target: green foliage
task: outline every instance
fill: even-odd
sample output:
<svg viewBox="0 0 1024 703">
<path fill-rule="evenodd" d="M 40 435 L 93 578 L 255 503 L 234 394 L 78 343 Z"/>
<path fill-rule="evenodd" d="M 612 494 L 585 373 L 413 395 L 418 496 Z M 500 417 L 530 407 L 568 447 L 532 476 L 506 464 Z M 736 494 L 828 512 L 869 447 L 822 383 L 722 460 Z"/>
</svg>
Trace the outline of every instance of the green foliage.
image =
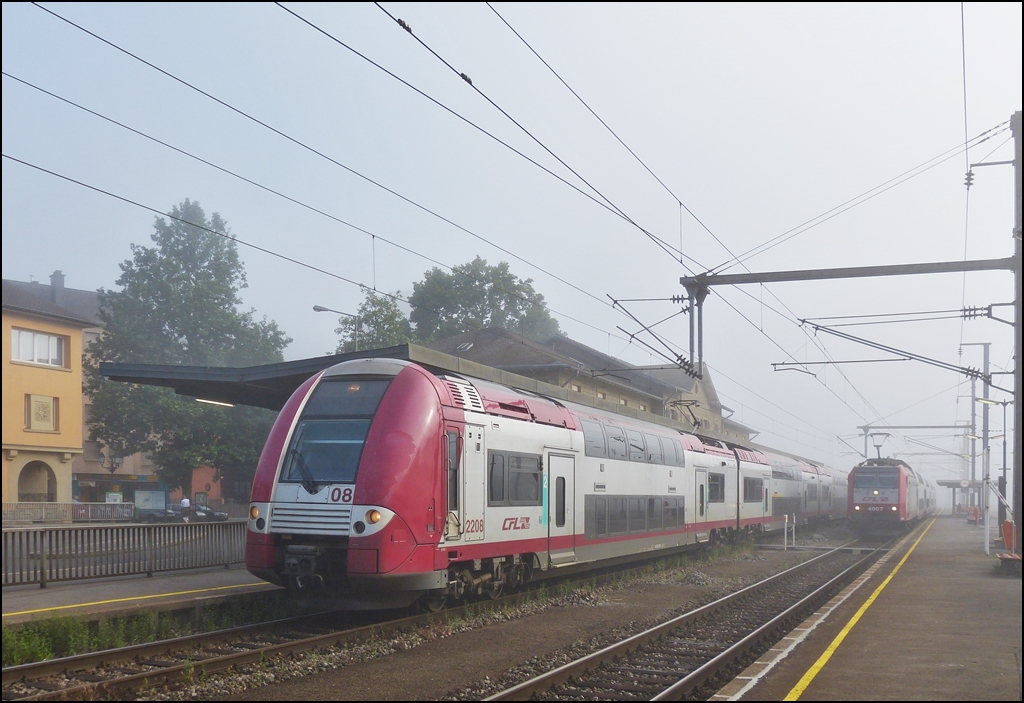
<svg viewBox="0 0 1024 703">
<path fill-rule="evenodd" d="M 12 628 L 3 623 L 0 629 L 2 633 L 2 658 L 3 666 L 6 667 L 53 658 L 54 654 L 45 635 L 35 630 L 26 628 Z"/>
<path fill-rule="evenodd" d="M 98 374 L 99 361 L 205 366 L 245 366 L 279 361 L 289 340 L 273 321 L 255 319 L 253 311 L 239 312 L 239 291 L 246 286 L 244 269 L 234 241 L 227 234 L 227 223 L 216 213 L 208 220 L 198 203 L 186 200 L 171 211 L 171 216 L 226 235 L 221 236 L 175 220 L 156 219 L 152 248 L 132 244 L 133 258 L 122 262 L 117 291 L 100 290 L 100 313 L 105 333 L 89 347 L 90 357 L 86 365 L 86 390 L 93 400 L 89 421 L 91 437 L 121 454 L 148 453 L 158 466 L 157 473 L 168 485 L 189 487 L 193 468 L 209 465 L 232 480 L 251 480 L 263 443 L 273 421 L 273 413 L 253 407 L 226 408 L 196 403 L 193 399 L 176 396 L 170 389 L 108 381 Z"/>
<path fill-rule="evenodd" d="M 410 319 L 415 325 L 416 337 L 423 342 L 442 339 L 485 327 L 499 327 L 522 334 L 533 339 L 545 339 L 561 332 L 558 323 L 549 313 L 544 302 L 544 297 L 533 289 L 532 279 L 522 280 L 511 273 L 507 261 L 490 267 L 485 260 L 477 256 L 472 262 L 453 267 L 449 274 L 436 267 L 425 273 L 423 281 L 413 284 L 413 293 L 409 300 L 413 307 Z"/>
<path fill-rule="evenodd" d="M 356 317 L 339 317 L 339 326 L 335 331 L 341 338 L 335 353 L 342 353 L 370 349 L 383 348 L 408 343 L 412 338 L 412 331 L 409 321 L 394 300 L 401 296 L 401 291 L 396 292 L 394 298 L 366 289 L 364 300 L 359 307 Z"/>
</svg>

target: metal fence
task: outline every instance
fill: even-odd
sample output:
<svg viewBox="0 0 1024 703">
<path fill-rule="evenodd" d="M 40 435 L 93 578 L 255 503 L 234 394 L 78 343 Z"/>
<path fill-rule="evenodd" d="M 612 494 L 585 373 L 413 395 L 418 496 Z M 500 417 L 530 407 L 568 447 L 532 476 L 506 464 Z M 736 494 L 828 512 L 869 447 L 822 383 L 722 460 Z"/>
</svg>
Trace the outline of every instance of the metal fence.
<svg viewBox="0 0 1024 703">
<path fill-rule="evenodd" d="M 217 523 L 141 525 L 29 527 L 2 530 L 2 582 L 3 586 L 39 583 L 42 588 L 52 582 L 155 572 L 223 565 L 244 561 L 246 524 L 243 520 Z"/>
<path fill-rule="evenodd" d="M 68 503 L 46 502 L 3 502 L 2 507 L 2 520 L 4 525 L 23 523 L 61 523 L 84 522 L 125 522 L 133 520 L 134 503 Z"/>
</svg>

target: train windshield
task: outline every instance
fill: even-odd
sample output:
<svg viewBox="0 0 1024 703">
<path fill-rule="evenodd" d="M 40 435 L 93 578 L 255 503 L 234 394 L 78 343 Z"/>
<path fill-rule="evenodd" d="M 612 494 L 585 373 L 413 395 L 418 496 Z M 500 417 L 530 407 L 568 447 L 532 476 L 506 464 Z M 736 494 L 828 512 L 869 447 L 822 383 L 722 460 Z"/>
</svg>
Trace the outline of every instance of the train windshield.
<svg viewBox="0 0 1024 703">
<path fill-rule="evenodd" d="M 335 483 L 354 483 L 364 444 L 375 412 L 391 380 L 339 378 L 321 382 L 307 403 L 294 434 L 282 473 L 282 481 L 301 482 L 311 494 L 320 489 L 318 484 Z"/>
<path fill-rule="evenodd" d="M 898 482 L 898 474 L 894 472 L 856 471 L 854 478 L 854 487 L 864 489 L 896 489 L 899 487 Z"/>
</svg>

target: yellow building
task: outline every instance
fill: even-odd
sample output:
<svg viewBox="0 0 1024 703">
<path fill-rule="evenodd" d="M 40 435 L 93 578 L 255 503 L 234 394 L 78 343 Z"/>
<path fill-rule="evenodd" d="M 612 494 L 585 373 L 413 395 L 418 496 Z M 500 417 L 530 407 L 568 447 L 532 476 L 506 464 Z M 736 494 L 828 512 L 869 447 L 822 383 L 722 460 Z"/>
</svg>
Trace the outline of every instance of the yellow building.
<svg viewBox="0 0 1024 703">
<path fill-rule="evenodd" d="M 2 280 L 2 312 L 3 334 L 2 357 L 2 447 L 3 451 L 2 502 L 72 502 L 72 463 L 83 451 L 83 342 L 85 329 L 97 328 L 95 292 L 73 291 L 92 294 L 92 301 L 70 300 L 72 291 L 64 291 L 64 275 L 58 271 L 51 276 L 51 286 Z"/>
</svg>

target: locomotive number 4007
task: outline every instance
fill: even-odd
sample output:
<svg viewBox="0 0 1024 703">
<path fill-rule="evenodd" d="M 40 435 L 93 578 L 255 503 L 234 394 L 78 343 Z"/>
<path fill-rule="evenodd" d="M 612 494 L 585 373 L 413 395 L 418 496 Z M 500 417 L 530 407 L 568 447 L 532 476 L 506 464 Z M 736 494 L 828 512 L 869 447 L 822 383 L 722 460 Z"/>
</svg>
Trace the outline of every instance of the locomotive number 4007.
<svg viewBox="0 0 1024 703">
<path fill-rule="evenodd" d="M 329 496 L 329 499 L 331 503 L 351 504 L 353 500 L 353 487 L 340 487 L 336 486 L 331 488 Z"/>
</svg>

